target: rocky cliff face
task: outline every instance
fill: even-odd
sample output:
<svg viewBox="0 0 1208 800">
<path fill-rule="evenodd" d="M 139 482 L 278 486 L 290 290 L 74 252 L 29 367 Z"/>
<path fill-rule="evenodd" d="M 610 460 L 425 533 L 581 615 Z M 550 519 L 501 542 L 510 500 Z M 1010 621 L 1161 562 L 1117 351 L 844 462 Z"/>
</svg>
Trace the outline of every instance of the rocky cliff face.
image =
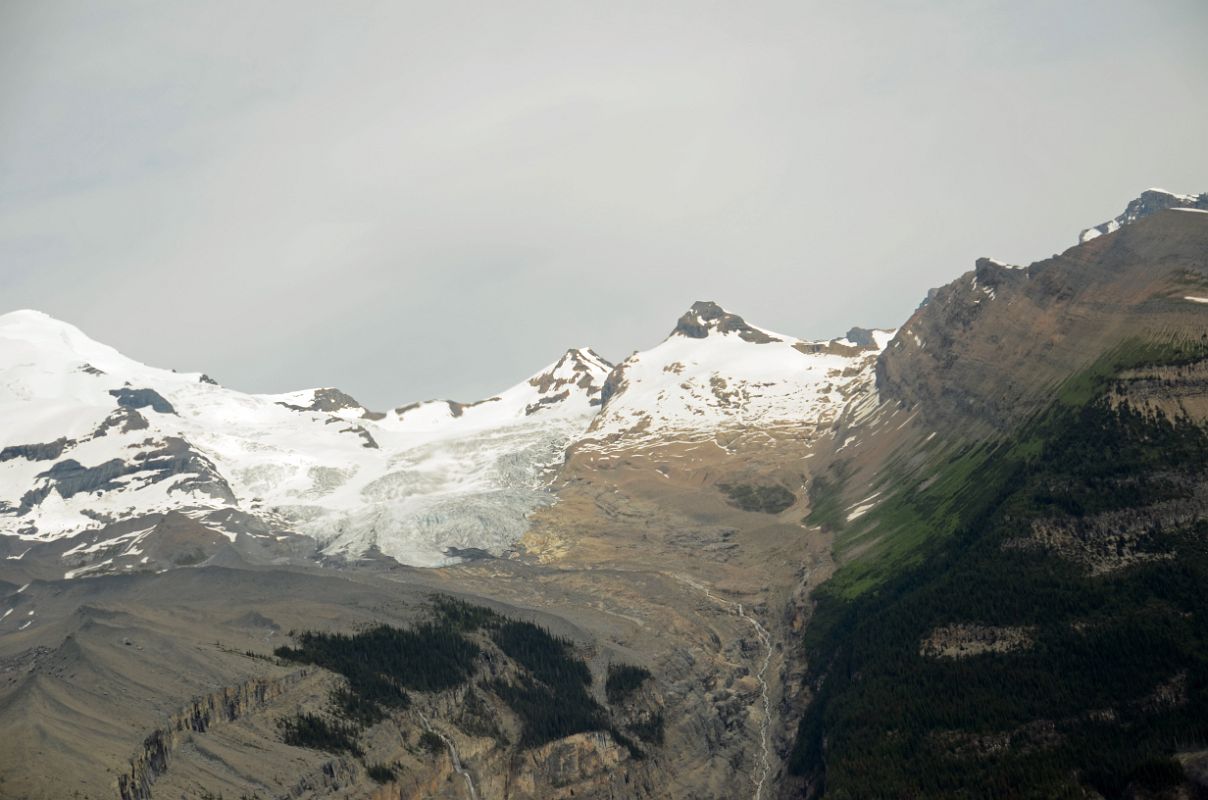
<svg viewBox="0 0 1208 800">
<path fill-rule="evenodd" d="M 767 344 L 781 339 L 766 331 L 749 325 L 742 317 L 728 312 L 712 301 L 698 301 L 679 319 L 671 334 L 697 339 L 706 339 L 711 331 L 723 334 L 734 334 L 745 341 L 757 344 Z"/>
<path fill-rule="evenodd" d="M 1200 338 L 1208 311 L 1202 299 L 1208 296 L 1203 256 L 1208 237 L 1208 213 L 1168 210 L 1141 217 L 1112 234 L 1096 238 L 1059 256 L 1019 269 L 982 259 L 973 271 L 934 292 L 906 323 L 877 363 L 877 386 L 884 400 L 918 412 L 934 426 L 959 424 L 981 432 L 1008 430 L 1047 404 L 1057 384 L 1129 337 Z"/>
<path fill-rule="evenodd" d="M 970 465 L 985 457 L 984 447 L 1010 434 L 1050 405 L 1059 394 L 1081 391 L 1069 381 L 1095 365 L 1142 342 L 1165 342 L 1177 348 L 1200 342 L 1208 322 L 1208 212 L 1173 208 L 1142 215 L 1113 232 L 1093 238 L 1057 256 L 1022 268 L 983 258 L 957 280 L 932 291 L 877 358 L 875 401 L 839 418 L 832 447 L 818 449 L 809 466 L 810 521 L 840 533 L 835 550 L 840 563 L 895 550 L 898 558 L 909 558 L 908 547 L 894 540 L 895 525 L 883 526 L 878 509 L 894 505 L 893 498 L 930 489 L 945 464 L 957 460 Z M 1132 402 L 1199 419 L 1207 418 L 1199 367 L 1188 365 L 1157 387 L 1156 374 L 1170 375 L 1169 367 L 1157 367 L 1127 383 Z M 953 516 L 964 500 L 947 499 Z"/>
<path fill-rule="evenodd" d="M 163 726 L 151 732 L 131 760 L 128 772 L 117 778 L 117 793 L 120 800 L 150 800 L 155 780 L 168 769 L 173 754 L 182 741 L 192 733 L 205 733 L 215 724 L 230 723 L 258 710 L 268 702 L 280 696 L 308 675 L 308 670 L 302 669 L 288 675 L 277 678 L 258 678 L 233 687 L 224 688 L 193 701 L 172 715 Z"/>
<path fill-rule="evenodd" d="M 1100 236 L 1112 233 L 1127 225 L 1163 210 L 1174 208 L 1195 209 L 1203 210 L 1208 208 L 1208 192 L 1197 195 L 1186 195 L 1173 193 L 1160 189 L 1152 188 L 1143 192 L 1128 204 L 1123 213 L 1109 221 L 1082 231 L 1079 236 L 1079 242 L 1084 243 Z"/>
</svg>

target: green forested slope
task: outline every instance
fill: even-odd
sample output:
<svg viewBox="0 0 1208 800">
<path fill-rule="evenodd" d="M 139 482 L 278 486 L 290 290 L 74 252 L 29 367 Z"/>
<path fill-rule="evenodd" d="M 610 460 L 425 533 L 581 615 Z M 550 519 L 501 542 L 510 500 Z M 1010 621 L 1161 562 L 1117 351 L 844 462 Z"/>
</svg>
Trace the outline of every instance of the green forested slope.
<svg viewBox="0 0 1208 800">
<path fill-rule="evenodd" d="M 1137 791 L 1157 792 L 1185 781 L 1176 753 L 1208 749 L 1208 508 L 1208 435 L 1198 424 L 1129 406 L 1127 388 L 1115 378 L 1138 365 L 1187 365 L 1205 359 L 1203 345 L 1127 345 L 1067 383 L 1051 408 L 1008 440 L 968 450 L 939 464 L 927 491 L 900 492 L 875 512 L 892 519 L 893 539 L 842 569 L 822 591 L 805 639 L 816 695 L 801 725 L 790 768 L 826 797 L 1126 797 Z"/>
</svg>

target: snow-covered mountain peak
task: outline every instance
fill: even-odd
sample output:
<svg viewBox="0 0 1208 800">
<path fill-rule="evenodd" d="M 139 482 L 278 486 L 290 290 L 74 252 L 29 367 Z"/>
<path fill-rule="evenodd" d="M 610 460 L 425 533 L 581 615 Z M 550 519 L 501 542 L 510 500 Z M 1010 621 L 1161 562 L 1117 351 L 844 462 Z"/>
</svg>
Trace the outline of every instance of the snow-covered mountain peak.
<svg viewBox="0 0 1208 800">
<path fill-rule="evenodd" d="M 759 328 L 713 302 L 697 302 L 683 315 L 667 340 L 650 350 L 635 353 L 612 370 L 604 387 L 602 411 L 594 420 L 581 449 L 605 449 L 654 444 L 675 439 L 709 437 L 721 431 L 751 431 L 785 425 L 807 428 L 828 426 L 858 393 L 872 390 L 875 358 L 893 336 L 892 332 L 853 328 L 847 337 L 828 341 L 807 341 Z"/>
<path fill-rule="evenodd" d="M 26 309 L 0 315 L 0 368 L 12 367 L 36 359 L 42 367 L 65 367 L 74 362 L 91 365 L 98 370 L 107 367 L 119 369 L 139 368 L 143 366 L 123 356 L 114 349 L 90 339 L 79 328 L 39 311 Z"/>
<path fill-rule="evenodd" d="M 201 547 L 208 554 L 214 543 L 252 535 L 260 549 L 288 547 L 290 532 L 312 535 L 326 552 L 358 556 L 372 546 L 409 564 L 437 564 L 464 547 L 499 552 L 517 537 L 530 510 L 547 502 L 547 468 L 560 462 L 566 445 L 584 431 L 599 407 L 601 388 L 611 365 L 588 348 L 575 349 L 504 392 L 477 403 L 430 402 L 389 414 L 373 413 L 340 389 L 326 387 L 272 395 L 251 395 L 223 387 L 199 374 L 182 374 L 141 364 L 69 325 L 37 312 L 21 311 L 0 316 L 0 531 L 34 547 L 61 551 L 65 573 L 149 568 L 146 536 L 129 537 L 125 527 L 169 513 L 182 513 L 212 532 Z"/>
<path fill-rule="evenodd" d="M 400 407 L 391 415 L 402 429 L 415 431 L 444 429 L 451 424 L 463 429 L 506 426 L 528 422 L 535 418 L 583 419 L 583 426 L 601 404 L 601 392 L 612 365 L 589 348 L 570 348 L 559 359 L 501 393 L 476 402 L 466 403 L 449 400 L 433 400 Z"/>
<path fill-rule="evenodd" d="M 98 389 L 111 389 L 153 382 L 162 388 L 214 382 L 200 373 L 177 373 L 171 370 L 152 367 L 125 356 L 113 347 L 95 341 L 77 327 L 39 311 L 21 310 L 0 315 L 0 403 L 10 400 L 28 401 L 38 397 L 52 402 L 70 398 L 77 400 L 96 395 Z"/>
<path fill-rule="evenodd" d="M 1157 188 L 1149 188 L 1142 192 L 1139 196 L 1128 203 L 1124 212 L 1111 220 L 1091 228 L 1083 230 L 1079 236 L 1079 243 L 1084 243 L 1105 234 L 1113 233 L 1126 225 L 1163 210 L 1180 208 L 1189 209 L 1208 210 L 1208 192 L 1197 195 L 1180 194 Z"/>
<path fill-rule="evenodd" d="M 587 399 L 589 406 L 600 405 L 599 396 L 604 380 L 614 366 L 589 348 L 570 348 L 560 359 L 541 372 L 528 379 L 527 384 L 536 389 L 541 398 L 538 402 L 546 404 L 560 402 L 557 398 L 568 399 L 573 393 Z"/>
<path fill-rule="evenodd" d="M 0 315 L 0 331 L 12 329 L 22 329 L 29 332 L 40 331 L 50 336 L 63 333 L 73 334 L 83 336 L 82 332 L 74 326 L 59 320 L 44 312 L 34 309 L 18 309 Z"/>
<path fill-rule="evenodd" d="M 255 396 L 217 385 L 199 373 L 183 374 L 142 364 L 42 313 L 24 311 L 0 316 L 0 532 L 57 560 L 73 575 L 170 565 L 183 549 L 211 554 L 230 540 L 275 557 L 295 546 L 298 532 L 314 538 L 324 554 L 358 556 L 372 549 L 414 565 L 437 565 L 464 551 L 503 552 L 523 534 L 530 512 L 553 501 L 548 482 L 572 445 L 609 447 L 711 437 L 728 430 L 742 437 L 776 429 L 828 431 L 843 410 L 872 391 L 873 362 L 891 334 L 854 328 L 844 339 L 813 343 L 758 328 L 714 303 L 696 302 L 662 343 L 614 367 L 589 347 L 573 348 L 520 382 L 479 402 L 428 401 L 378 414 L 334 386 Z M 153 545 L 166 514 L 182 514 L 211 536 L 200 544 L 174 537 L 172 547 Z"/>
</svg>

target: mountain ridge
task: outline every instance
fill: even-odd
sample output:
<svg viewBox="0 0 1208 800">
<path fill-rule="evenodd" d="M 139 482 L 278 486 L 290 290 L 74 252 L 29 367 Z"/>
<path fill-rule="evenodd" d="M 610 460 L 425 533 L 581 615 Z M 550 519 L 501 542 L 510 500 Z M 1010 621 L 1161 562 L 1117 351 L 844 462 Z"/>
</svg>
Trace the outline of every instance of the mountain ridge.
<svg viewBox="0 0 1208 800">
<path fill-rule="evenodd" d="M 816 443 L 836 429 L 852 430 L 886 398 L 936 414 L 946 401 L 920 392 L 927 368 L 896 366 L 908 354 L 953 353 L 960 343 L 948 338 L 979 314 L 1017 302 L 1009 297 L 1047 282 L 1044 266 L 1014 267 L 979 258 L 964 290 L 940 287 L 899 330 L 853 328 L 846 337 L 823 341 L 803 340 L 757 327 L 712 301 L 694 301 L 661 343 L 612 365 L 589 347 L 567 349 L 559 359 L 504 391 L 472 403 L 436 399 L 374 412 L 334 386 L 268 395 L 248 395 L 220 387 L 203 373 L 180 373 L 149 367 L 87 337 L 79 328 L 30 309 L 0 315 L 0 406 L 9 411 L 9 423 L 0 433 L 1 524 L 4 533 L 37 543 L 61 534 L 74 536 L 140 514 L 178 510 L 213 521 L 231 543 L 251 537 L 292 542 L 277 557 L 294 558 L 312 542 L 318 557 L 356 558 L 372 549 L 415 564 L 445 563 L 449 552 L 472 550 L 504 555 L 521 539 L 531 512 L 554 501 L 549 482 L 565 463 L 657 451 L 669 444 L 727 438 L 729 450 L 778 431 Z M 1116 228 L 1127 228 L 1174 208 L 1192 208 L 1205 197 L 1148 191 L 1129 203 Z M 1101 249 L 1123 235 L 1114 229 L 1075 246 Z M 1009 413 L 1003 408 L 963 424 L 984 425 Z M 929 323 L 939 307 L 960 311 Z M 985 378 L 1010 373 L 992 366 Z"/>
<path fill-rule="evenodd" d="M 255 396 L 222 387 L 203 373 L 178 373 L 141 364 L 90 338 L 76 327 L 31 309 L 0 316 L 0 342 L 7 342 L 7 361 L 0 353 L 0 405 L 9 413 L 0 435 L 3 532 L 39 547 L 60 538 L 89 540 L 61 550 L 66 575 L 170 566 L 176 557 L 198 558 L 191 550 L 157 563 L 143 553 L 143 536 L 131 538 L 119 523 L 142 517 L 153 530 L 160 515 L 179 511 L 222 534 L 200 547 L 204 559 L 223 538 L 246 557 L 294 560 L 313 547 L 315 557 L 357 558 L 370 550 L 421 566 L 445 563 L 457 552 L 504 554 L 520 538 L 530 512 L 552 501 L 547 475 L 558 468 L 564 448 L 583 446 L 589 433 L 623 443 L 649 441 L 629 424 L 613 432 L 600 420 L 636 400 L 667 422 L 667 434 L 683 428 L 707 432 L 771 414 L 783 424 L 812 413 L 797 392 L 848 369 L 857 355 L 867 367 L 888 334 L 868 332 L 863 345 L 844 339 L 813 343 L 758 329 L 712 302 L 697 301 L 663 342 L 671 348 L 683 341 L 693 353 L 688 374 L 676 376 L 669 388 L 694 384 L 688 391 L 643 393 L 621 377 L 641 359 L 639 353 L 614 366 L 588 347 L 567 349 L 559 359 L 502 392 L 472 403 L 433 399 L 377 413 L 334 386 Z M 771 345 L 777 350 L 763 371 L 744 376 L 743 352 Z M 798 370 L 806 382 L 773 392 L 774 382 Z M 821 398 L 838 409 L 843 399 L 826 383 Z M 669 376 L 685 366 L 659 365 Z"/>
<path fill-rule="evenodd" d="M 0 752 L 0 777 L 39 798 L 69 795 L 68 779 L 103 796 L 117 773 L 140 778 L 135 796 L 213 789 L 353 797 L 380 791 L 370 776 L 407 765 L 382 792 L 425 796 L 474 783 L 483 796 L 667 797 L 974 796 L 1026 784 L 1037 797 L 1165 798 L 1153 785 L 1191 791 L 1206 755 L 1186 748 L 1202 728 L 1208 674 L 1195 627 L 1206 573 L 1202 422 L 1208 419 L 1208 215 L 1158 207 L 1049 259 L 1018 268 L 988 258 L 934 291 L 896 333 L 854 328 L 838 339 L 811 341 L 762 329 L 708 300 L 693 304 L 663 341 L 612 366 L 582 347 L 485 402 L 435 401 L 377 413 L 332 388 L 246 397 L 192 374 L 124 367 L 110 348 L 86 363 L 54 332 L 54 363 L 24 345 L 0 351 L 0 424 L 46 436 L 0 440 L 1 542 L 0 664 L 12 668 L 0 685 L 0 738 L 32 743 Z M 270 654 L 289 629 L 344 636 L 382 623 L 426 625 L 457 605 L 430 593 L 468 597 L 568 637 L 549 646 L 583 659 L 575 674 L 602 705 L 618 663 L 639 687 L 612 727 L 558 740 L 537 751 L 518 746 L 548 671 L 483 659 L 483 680 L 450 692 L 414 692 L 415 706 L 375 723 L 338 704 L 339 677 L 318 668 L 263 709 L 245 701 L 256 675 L 283 674 Z M 275 726 L 302 713 L 350 727 L 372 761 L 288 745 Z M 180 728 L 153 709 L 193 709 L 189 696 L 236 697 L 242 719 L 197 723 L 164 762 L 161 738 Z M 41 534 L 66 516 L 84 528 L 58 538 Z M 121 721 L 103 730 L 77 725 L 79 714 Z"/>
</svg>

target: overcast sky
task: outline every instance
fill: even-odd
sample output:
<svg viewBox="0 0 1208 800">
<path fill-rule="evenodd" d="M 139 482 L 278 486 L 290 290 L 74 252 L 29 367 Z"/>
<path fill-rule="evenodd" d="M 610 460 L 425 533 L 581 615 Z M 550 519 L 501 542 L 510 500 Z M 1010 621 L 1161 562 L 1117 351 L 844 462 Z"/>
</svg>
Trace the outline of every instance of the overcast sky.
<svg viewBox="0 0 1208 800">
<path fill-rule="evenodd" d="M 804 337 L 831 338 L 855 325 L 894 326 L 906 318 L 930 287 L 950 281 L 983 254 L 1024 264 L 1071 246 L 1079 229 L 1109 219 L 1146 186 L 1208 192 L 1208 4 L 1202 0 L 1010 2 L 525 2 L 67 2 L 7 0 L 0 4 L 0 310 L 37 307 L 147 363 L 210 373 L 227 386 L 257 392 L 336 384 L 374 408 L 437 396 L 471 401 L 512 384 L 574 346 L 590 344 L 613 361 L 659 342 L 693 299 L 712 299 L 761 326 Z"/>
</svg>

